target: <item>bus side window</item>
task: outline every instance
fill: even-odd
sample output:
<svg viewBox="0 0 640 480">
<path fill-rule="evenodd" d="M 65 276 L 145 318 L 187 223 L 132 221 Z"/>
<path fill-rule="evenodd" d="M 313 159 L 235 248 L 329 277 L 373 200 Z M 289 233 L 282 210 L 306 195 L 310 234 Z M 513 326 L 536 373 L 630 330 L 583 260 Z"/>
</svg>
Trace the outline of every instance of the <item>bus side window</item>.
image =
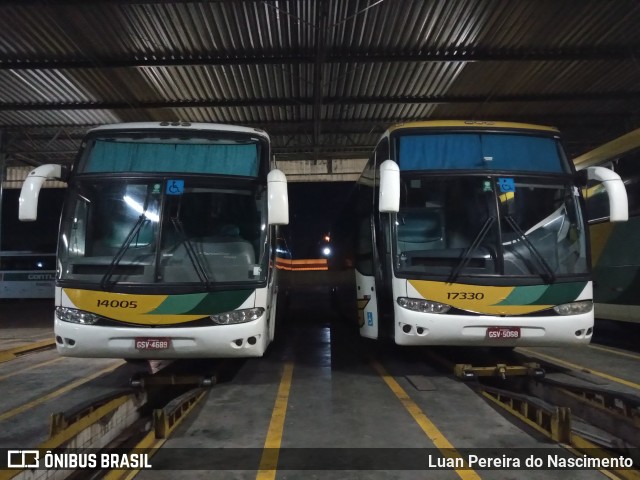
<svg viewBox="0 0 640 480">
<path fill-rule="evenodd" d="M 87 232 L 87 226 L 90 214 L 90 204 L 84 201 L 79 201 L 76 205 L 76 207 L 72 221 L 73 222 L 69 242 L 69 247 L 68 251 L 70 256 L 84 256 L 86 253 L 93 254 L 93 252 L 87 252 L 85 232 Z"/>
</svg>

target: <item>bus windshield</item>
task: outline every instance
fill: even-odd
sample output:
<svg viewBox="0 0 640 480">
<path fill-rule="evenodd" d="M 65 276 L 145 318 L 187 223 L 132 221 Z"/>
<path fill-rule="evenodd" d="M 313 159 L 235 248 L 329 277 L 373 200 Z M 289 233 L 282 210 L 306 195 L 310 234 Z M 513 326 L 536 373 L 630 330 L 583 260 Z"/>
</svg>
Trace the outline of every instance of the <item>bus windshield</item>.
<svg viewBox="0 0 640 480">
<path fill-rule="evenodd" d="M 402 190 L 401 207 L 396 219 L 394 233 L 395 263 L 397 274 L 446 277 L 452 282 L 461 276 L 489 276 L 493 275 L 543 278 L 547 282 L 553 282 L 557 277 L 587 275 L 585 228 L 580 211 L 579 192 L 566 180 L 533 178 L 526 176 L 505 177 L 494 175 L 452 176 L 429 176 L 414 174 L 402 174 Z"/>
<path fill-rule="evenodd" d="M 266 279 L 266 195 L 263 188 L 254 182 L 236 182 L 222 186 L 213 180 L 183 176 L 180 180 L 163 178 L 125 179 L 76 177 L 70 186 L 61 227 L 59 254 L 61 280 L 86 283 L 102 286 L 115 285 L 199 284 L 205 289 L 213 284 L 257 282 Z"/>
</svg>

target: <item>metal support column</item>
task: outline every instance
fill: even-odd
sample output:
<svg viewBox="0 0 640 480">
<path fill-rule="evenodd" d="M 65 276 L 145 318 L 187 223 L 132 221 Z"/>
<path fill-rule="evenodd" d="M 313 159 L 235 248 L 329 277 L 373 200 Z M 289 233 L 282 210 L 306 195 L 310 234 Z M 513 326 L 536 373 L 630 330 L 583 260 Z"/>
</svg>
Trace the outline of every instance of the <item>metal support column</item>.
<svg viewBox="0 0 640 480">
<path fill-rule="evenodd" d="M 6 159 L 4 135 L 4 131 L 0 128 L 0 252 L 2 252 L 2 218 L 3 196 L 3 185 L 5 177 Z"/>
</svg>

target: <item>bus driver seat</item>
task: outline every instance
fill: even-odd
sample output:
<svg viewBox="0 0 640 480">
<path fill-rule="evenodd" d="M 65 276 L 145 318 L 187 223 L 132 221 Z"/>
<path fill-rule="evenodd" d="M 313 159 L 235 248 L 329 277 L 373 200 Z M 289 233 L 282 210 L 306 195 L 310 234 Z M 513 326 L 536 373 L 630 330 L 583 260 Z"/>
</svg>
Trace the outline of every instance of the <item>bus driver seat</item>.
<svg viewBox="0 0 640 480">
<path fill-rule="evenodd" d="M 444 244 L 444 223 L 441 210 L 436 208 L 416 208 L 404 210 L 398 214 L 398 252 L 442 249 Z"/>
</svg>

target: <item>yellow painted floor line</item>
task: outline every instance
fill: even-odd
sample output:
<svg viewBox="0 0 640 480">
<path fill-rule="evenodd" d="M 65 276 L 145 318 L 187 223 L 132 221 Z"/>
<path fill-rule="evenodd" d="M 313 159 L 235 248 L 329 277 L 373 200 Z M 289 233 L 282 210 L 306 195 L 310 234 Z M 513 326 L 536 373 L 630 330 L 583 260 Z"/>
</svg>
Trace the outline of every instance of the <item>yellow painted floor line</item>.
<svg viewBox="0 0 640 480">
<path fill-rule="evenodd" d="M 0 364 L 8 361 L 13 360 L 19 356 L 30 352 L 49 348 L 55 346 L 55 340 L 51 339 L 44 339 L 46 340 L 37 341 L 25 344 L 5 350 L 0 351 Z"/>
<path fill-rule="evenodd" d="M 553 363 L 573 369 L 590 373 L 600 377 L 629 387 L 640 390 L 640 384 L 635 383 L 603 372 L 598 371 L 588 367 L 563 360 L 556 357 L 525 348 L 519 346 L 517 350 L 535 357 L 545 359 Z"/>
<path fill-rule="evenodd" d="M 388 374 L 382 365 L 376 361 L 372 361 L 373 367 L 378 373 L 418 424 L 426 435 L 443 454 L 443 456 L 453 458 L 463 458 L 444 435 L 422 411 L 418 405 L 412 400 L 406 392 L 394 378 Z M 464 480 L 477 479 L 481 478 L 473 469 L 455 469 L 458 476 Z"/>
<path fill-rule="evenodd" d="M 612 348 L 599 345 L 590 344 L 589 347 L 590 348 L 603 351 L 625 357 L 637 360 L 640 360 L 640 355 Z"/>
<path fill-rule="evenodd" d="M 151 458 L 155 453 L 158 450 L 165 444 L 168 439 L 155 439 L 155 433 L 153 430 L 134 448 L 142 450 Z M 129 470 L 109 470 L 103 478 L 103 480 L 133 480 L 141 470 L 139 469 L 131 469 Z"/>
<path fill-rule="evenodd" d="M 0 354 L 18 348 L 18 349 L 32 344 L 37 343 L 48 341 L 53 341 L 53 333 L 43 336 L 39 335 L 32 337 L 25 336 L 21 336 L 19 340 L 14 338 L 6 338 L 0 340 Z"/>
<path fill-rule="evenodd" d="M 55 398 L 75 388 L 100 376 L 110 372 L 123 365 L 124 361 L 120 361 L 113 365 L 108 367 L 86 377 L 74 381 L 61 388 L 32 401 L 0 414 L 0 421 L 3 421 L 26 411 L 39 405 Z"/>
<path fill-rule="evenodd" d="M 284 371 L 282 376 L 273 410 L 261 460 L 256 480 L 271 480 L 275 479 L 279 454 L 281 443 L 292 379 L 293 366 L 293 362 L 287 362 L 284 367 Z"/>
<path fill-rule="evenodd" d="M 57 357 L 57 358 L 36 364 L 30 366 L 13 372 L 12 373 L 0 376 L 0 381 L 4 380 L 11 377 L 18 375 L 22 373 L 48 365 L 62 360 L 65 358 L 63 357 Z"/>
<path fill-rule="evenodd" d="M 570 445 L 563 443 L 559 443 L 560 446 L 564 448 L 568 451 L 572 453 L 576 458 L 581 458 L 583 454 L 581 452 Z M 611 480 L 621 480 L 621 478 L 613 473 L 603 469 L 598 469 L 598 471 Z"/>
</svg>

